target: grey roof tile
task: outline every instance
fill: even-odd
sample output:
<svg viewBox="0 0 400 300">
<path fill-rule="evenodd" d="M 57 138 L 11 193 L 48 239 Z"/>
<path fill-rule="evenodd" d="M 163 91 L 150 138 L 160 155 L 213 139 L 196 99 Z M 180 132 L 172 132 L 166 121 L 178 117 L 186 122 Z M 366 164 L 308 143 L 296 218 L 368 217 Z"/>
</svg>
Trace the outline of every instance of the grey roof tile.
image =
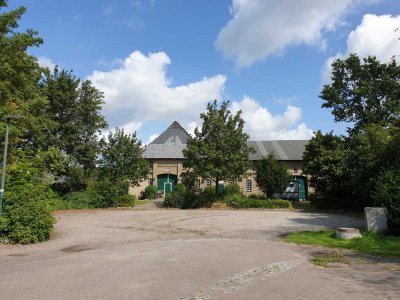
<svg viewBox="0 0 400 300">
<path fill-rule="evenodd" d="M 187 141 L 190 136 L 187 132 L 178 122 L 174 121 L 166 130 L 146 147 L 143 156 L 149 159 L 184 159 L 183 151 L 186 147 Z M 256 152 L 249 155 L 249 160 L 260 160 L 269 153 L 273 153 L 278 160 L 302 160 L 302 156 L 305 149 L 305 146 L 308 142 L 308 140 L 278 140 L 274 141 L 248 141 L 247 144 L 252 147 L 253 147 Z"/>
</svg>

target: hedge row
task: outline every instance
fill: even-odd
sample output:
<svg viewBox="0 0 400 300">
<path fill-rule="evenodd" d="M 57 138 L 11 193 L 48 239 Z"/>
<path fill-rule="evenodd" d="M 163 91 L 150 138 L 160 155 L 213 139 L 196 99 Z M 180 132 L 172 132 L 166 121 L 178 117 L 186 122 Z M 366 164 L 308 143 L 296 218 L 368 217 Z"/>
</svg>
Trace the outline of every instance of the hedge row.
<svg viewBox="0 0 400 300">
<path fill-rule="evenodd" d="M 286 200 L 261 200 L 249 198 L 245 196 L 241 195 L 230 195 L 232 196 L 227 196 L 225 199 L 226 203 L 231 207 L 236 208 L 253 208 L 276 209 L 288 209 L 292 208 L 292 205 L 290 201 Z"/>
</svg>

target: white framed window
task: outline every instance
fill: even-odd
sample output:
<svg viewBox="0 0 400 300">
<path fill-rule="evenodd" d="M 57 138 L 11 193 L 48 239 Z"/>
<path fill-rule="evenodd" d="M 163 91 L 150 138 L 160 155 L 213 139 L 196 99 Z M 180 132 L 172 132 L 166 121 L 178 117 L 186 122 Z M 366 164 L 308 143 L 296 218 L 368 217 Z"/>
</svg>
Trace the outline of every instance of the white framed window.
<svg viewBox="0 0 400 300">
<path fill-rule="evenodd" d="M 205 182 L 207 186 L 211 186 L 212 182 L 211 179 L 206 179 Z"/>
<path fill-rule="evenodd" d="M 246 180 L 246 192 L 252 192 L 252 181 L 250 180 Z"/>
<path fill-rule="evenodd" d="M 153 185 L 153 179 L 149 178 L 151 179 L 148 179 L 147 183 L 149 187 L 150 186 Z"/>
<path fill-rule="evenodd" d="M 200 180 L 196 180 L 195 183 L 195 187 L 198 189 L 200 189 Z"/>
</svg>

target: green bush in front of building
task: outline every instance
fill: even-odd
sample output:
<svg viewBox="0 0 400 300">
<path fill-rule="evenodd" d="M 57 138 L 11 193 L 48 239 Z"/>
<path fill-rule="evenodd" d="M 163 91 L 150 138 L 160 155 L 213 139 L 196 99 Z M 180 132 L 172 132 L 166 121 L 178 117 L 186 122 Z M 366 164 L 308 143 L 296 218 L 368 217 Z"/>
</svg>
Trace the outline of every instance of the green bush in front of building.
<svg viewBox="0 0 400 300">
<path fill-rule="evenodd" d="M 225 186 L 225 194 L 226 196 L 235 194 L 239 194 L 241 193 L 240 186 L 238 184 L 234 183 L 231 183 Z"/>
<path fill-rule="evenodd" d="M 245 196 L 236 194 L 237 195 L 231 195 L 226 197 L 225 200 L 227 204 L 231 207 L 236 208 L 252 208 L 273 209 L 291 209 L 292 205 L 290 201 L 286 200 L 260 200 L 249 198 Z"/>
<path fill-rule="evenodd" d="M 145 188 L 144 194 L 144 198 L 147 199 L 156 199 L 157 197 L 158 191 L 156 186 L 150 185 Z"/>
</svg>

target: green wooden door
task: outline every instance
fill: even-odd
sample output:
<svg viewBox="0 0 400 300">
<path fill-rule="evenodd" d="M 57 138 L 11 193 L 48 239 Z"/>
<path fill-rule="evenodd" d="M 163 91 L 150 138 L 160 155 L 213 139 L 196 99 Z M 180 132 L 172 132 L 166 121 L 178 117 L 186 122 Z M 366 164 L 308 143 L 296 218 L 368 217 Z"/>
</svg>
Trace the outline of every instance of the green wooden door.
<svg viewBox="0 0 400 300">
<path fill-rule="evenodd" d="M 307 198 L 307 181 L 305 177 L 303 176 L 294 176 L 293 179 L 298 182 L 299 192 L 299 199 L 306 200 Z"/>
<path fill-rule="evenodd" d="M 172 192 L 177 183 L 177 177 L 176 175 L 168 174 L 161 174 L 157 176 L 157 188 L 162 194 L 164 196 Z"/>
</svg>

